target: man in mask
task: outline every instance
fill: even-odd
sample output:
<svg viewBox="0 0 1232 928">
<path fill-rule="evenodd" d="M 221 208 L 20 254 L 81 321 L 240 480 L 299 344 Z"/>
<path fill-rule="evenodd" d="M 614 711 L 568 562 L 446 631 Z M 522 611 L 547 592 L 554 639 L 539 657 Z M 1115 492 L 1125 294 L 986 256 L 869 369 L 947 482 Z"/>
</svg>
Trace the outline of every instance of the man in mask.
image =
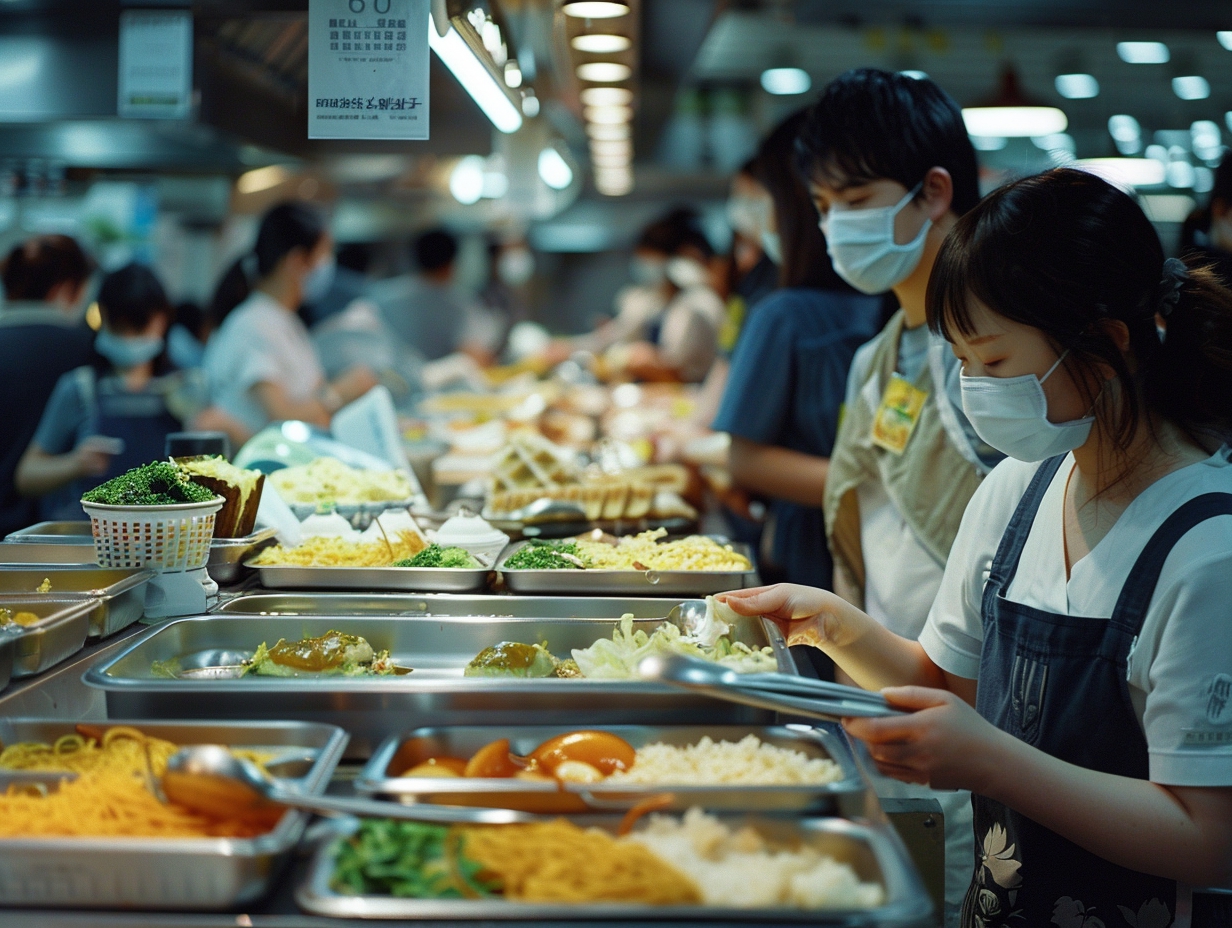
<svg viewBox="0 0 1232 928">
<path fill-rule="evenodd" d="M 979 201 L 977 162 L 957 103 L 932 81 L 874 69 L 847 71 L 826 87 L 806 119 L 797 144 L 799 161 L 817 209 L 835 271 L 855 288 L 869 294 L 892 291 L 900 307 L 881 332 L 856 353 L 849 375 L 843 418 L 831 456 L 824 501 L 827 540 L 834 560 L 834 591 L 900 635 L 916 638 L 924 627 L 967 501 L 1000 455 L 977 437 L 962 412 L 958 362 L 945 341 L 927 330 L 925 304 L 928 281 L 941 242 L 960 216 Z M 885 796 L 925 796 L 939 800 L 946 819 L 946 924 L 955 923 L 973 864 L 970 802 L 967 793 L 937 793 L 878 777 L 878 792 Z"/>
</svg>

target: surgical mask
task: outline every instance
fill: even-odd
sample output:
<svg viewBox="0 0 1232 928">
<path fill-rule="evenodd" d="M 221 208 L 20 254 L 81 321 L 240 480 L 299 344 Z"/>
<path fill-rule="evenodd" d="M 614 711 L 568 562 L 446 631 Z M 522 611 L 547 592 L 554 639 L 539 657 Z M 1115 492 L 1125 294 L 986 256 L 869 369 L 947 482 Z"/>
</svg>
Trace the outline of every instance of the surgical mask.
<svg viewBox="0 0 1232 928">
<path fill-rule="evenodd" d="M 172 326 L 167 335 L 167 351 L 169 358 L 174 366 L 179 369 L 184 370 L 201 366 L 204 358 L 204 347 L 186 327 L 177 324 Z"/>
<path fill-rule="evenodd" d="M 777 232 L 767 231 L 763 231 L 760 237 L 763 253 L 776 265 L 782 265 L 782 257 L 781 238 Z"/>
<path fill-rule="evenodd" d="M 836 272 L 854 288 L 868 294 L 882 293 L 889 290 L 907 278 L 918 266 L 924 250 L 926 236 L 932 224 L 931 219 L 926 219 L 917 236 L 910 242 L 900 245 L 894 239 L 895 220 L 898 215 L 922 188 L 922 182 L 914 187 L 894 206 L 869 209 L 831 210 L 821 219 L 819 225 L 827 241 L 827 248 Z"/>
<path fill-rule="evenodd" d="M 661 259 L 655 259 L 635 255 L 631 261 L 630 270 L 631 277 L 636 284 L 651 287 L 661 285 L 666 278 L 666 261 Z"/>
<path fill-rule="evenodd" d="M 131 369 L 153 360 L 162 353 L 164 346 L 164 338 L 157 336 L 118 336 L 104 327 L 97 334 L 94 345 L 95 349 L 116 368 L 122 370 Z"/>
<path fill-rule="evenodd" d="M 534 274 L 534 259 L 532 254 L 527 248 L 512 248 L 501 251 L 497 261 L 497 274 L 500 280 L 510 286 L 519 286 L 529 281 Z"/>
<path fill-rule="evenodd" d="M 1068 351 L 1063 353 L 1042 378 L 1032 374 L 1007 378 L 960 376 L 963 410 L 979 437 L 994 448 L 1020 461 L 1035 462 L 1074 450 L 1086 442 L 1095 420 L 1090 416 L 1062 423 L 1051 423 L 1047 417 L 1047 400 L 1042 385 L 1063 361 Z"/>
<path fill-rule="evenodd" d="M 677 256 L 668 261 L 666 267 L 666 276 L 677 288 L 684 289 L 705 285 L 708 279 L 708 270 L 700 263 L 691 259 Z"/>
<path fill-rule="evenodd" d="M 330 256 L 314 265 L 305 277 L 303 283 L 303 301 L 311 305 L 321 301 L 331 288 L 335 276 L 336 264 L 334 257 Z"/>
<path fill-rule="evenodd" d="M 727 220 L 732 229 L 751 239 L 757 239 L 768 224 L 769 199 L 743 196 L 731 196 L 727 202 L 725 210 Z"/>
</svg>

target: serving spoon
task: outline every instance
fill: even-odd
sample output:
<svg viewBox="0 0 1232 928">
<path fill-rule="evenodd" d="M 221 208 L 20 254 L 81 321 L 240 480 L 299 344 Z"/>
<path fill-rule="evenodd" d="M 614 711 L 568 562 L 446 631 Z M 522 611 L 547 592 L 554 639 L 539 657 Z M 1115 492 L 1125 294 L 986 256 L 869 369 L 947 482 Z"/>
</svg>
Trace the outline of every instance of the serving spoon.
<svg viewBox="0 0 1232 928">
<path fill-rule="evenodd" d="M 182 748 L 169 758 L 160 786 L 166 799 L 207 814 L 225 818 L 271 818 L 287 806 L 327 815 L 341 814 L 443 823 L 502 824 L 544 821 L 542 816 L 511 810 L 429 805 L 423 804 L 408 805 L 365 799 L 307 795 L 284 787 L 266 777 L 256 765 L 234 755 L 225 747 L 218 745 L 196 745 Z"/>
</svg>

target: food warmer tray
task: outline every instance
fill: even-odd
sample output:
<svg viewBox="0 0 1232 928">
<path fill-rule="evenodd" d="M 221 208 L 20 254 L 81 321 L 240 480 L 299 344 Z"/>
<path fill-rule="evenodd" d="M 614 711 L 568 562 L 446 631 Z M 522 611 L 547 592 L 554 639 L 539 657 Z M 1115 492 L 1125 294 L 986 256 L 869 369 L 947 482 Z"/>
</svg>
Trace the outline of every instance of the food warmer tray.
<svg viewBox="0 0 1232 928">
<path fill-rule="evenodd" d="M 241 595 L 214 608 L 215 613 L 257 615 L 360 615 L 418 617 L 493 617 L 571 619 L 616 619 L 627 613 L 638 619 L 663 618 L 686 597 L 662 598 L 637 597 L 625 598 L 578 597 L 517 597 L 506 595 L 409 594 L 315 592 L 311 593 L 256 593 Z"/>
<path fill-rule="evenodd" d="M 269 589 L 293 590 L 306 589 L 413 591 L 451 593 L 477 592 L 486 588 L 490 572 L 487 568 L 343 567 L 265 566 L 246 561 L 243 565 L 256 570 L 261 585 Z"/>
<path fill-rule="evenodd" d="M 888 825 L 876 827 L 839 818 L 801 818 L 793 816 L 718 815 L 728 826 L 751 825 L 771 840 L 789 844 L 809 843 L 826 855 L 849 864 L 863 881 L 880 881 L 886 896 L 883 905 L 872 909 L 729 908 L 694 906 L 653 906 L 613 902 L 566 904 L 513 902 L 497 899 L 427 900 L 370 895 L 356 896 L 336 892 L 330 884 L 339 843 L 359 826 L 353 819 L 340 824 L 341 836 L 321 845 L 303 882 L 296 890 L 296 902 L 309 913 L 337 918 L 511 920 L 532 921 L 585 920 L 734 922 L 776 924 L 797 923 L 848 928 L 923 928 L 932 924 L 932 904 L 900 841 Z M 621 816 L 572 816 L 575 824 L 616 830 Z"/>
<path fill-rule="evenodd" d="M 350 757 L 368 758 L 383 739 L 412 727 L 472 724 L 503 725 L 551 724 L 577 727 L 607 724 L 770 724 L 774 713 L 720 701 L 673 687 L 645 682 L 568 679 L 505 679 L 462 677 L 463 668 L 483 649 L 502 641 L 543 642 L 559 656 L 611 636 L 618 620 L 454 618 L 412 619 L 385 617 L 263 617 L 216 615 L 176 620 L 151 629 L 113 657 L 86 672 L 84 682 L 104 690 L 109 717 L 216 718 L 298 718 L 340 725 L 351 733 Z M 213 666 L 246 658 L 261 644 L 321 635 L 331 630 L 365 637 L 376 650 L 389 649 L 396 663 L 414 670 L 406 676 L 281 678 L 249 676 L 237 679 L 170 679 L 151 673 L 152 663 L 179 660 L 182 668 Z M 781 633 L 774 625 L 758 617 L 734 625 L 734 640 L 774 648 L 780 672 L 797 673 Z M 661 619 L 635 623 L 648 632 L 659 626 Z"/>
<path fill-rule="evenodd" d="M 836 762 L 843 774 L 840 780 L 824 784 L 796 785 L 699 785 L 586 784 L 504 778 L 410 777 L 401 774 L 432 757 L 470 758 L 482 747 L 501 738 L 509 739 L 511 752 L 525 757 L 546 740 L 577 729 L 555 726 L 422 728 L 387 739 L 365 767 L 354 784 L 357 792 L 404 801 L 520 809 L 548 813 L 625 810 L 652 797 L 671 795 L 671 810 L 683 811 L 695 805 L 709 810 L 838 814 L 837 796 L 864 792 L 866 786 L 846 741 L 833 727 L 785 726 L 690 726 L 619 725 L 602 727 L 638 749 L 655 742 L 683 747 L 697 743 L 705 735 L 713 741 L 737 742 L 751 734 L 764 743 Z"/>
<path fill-rule="evenodd" d="M 523 542 L 509 547 L 496 566 L 509 591 L 520 594 L 698 596 L 759 585 L 757 570 L 737 571 L 668 570 L 556 569 L 507 569 L 505 564 L 509 558 L 529 542 Z M 743 555 L 753 563 L 752 551 L 747 544 L 737 543 L 730 545 L 735 552 Z"/>
<path fill-rule="evenodd" d="M 265 528 L 240 538 L 214 538 L 211 543 L 210 554 L 206 565 L 208 573 L 217 583 L 228 584 L 236 582 L 244 571 L 244 562 L 275 540 L 276 528 Z"/>
<path fill-rule="evenodd" d="M 0 629 L 0 693 L 6 688 L 12 679 L 16 658 L 18 635 Z"/>
<path fill-rule="evenodd" d="M 267 834 L 249 839 L 219 838 L 175 839 L 127 838 L 0 838 L 0 905 L 142 909 L 218 910 L 249 903 L 265 894 L 296 846 L 310 815 L 292 810 Z M 119 723 L 178 744 L 212 744 L 266 748 L 274 752 L 311 757 L 278 770 L 295 789 L 319 795 L 327 786 L 347 741 L 346 732 L 333 726 L 302 722 L 176 722 L 143 720 Z M 54 742 L 60 736 L 75 732 L 71 722 L 0 718 L 0 739 L 6 744 L 22 741 Z M 26 780 L 30 775 L 10 771 L 6 777 Z M 0 785 L 7 775 L 0 772 Z"/>
<path fill-rule="evenodd" d="M 9 597 L 0 602 L 0 608 L 7 608 L 14 612 L 29 611 L 39 616 L 41 620 L 29 626 L 12 626 L 0 632 L 16 638 L 12 676 L 19 678 L 41 673 L 80 651 L 84 646 L 89 632 L 90 616 L 99 606 L 96 600 L 79 598 L 67 599 L 48 594 L 36 594 L 30 598 Z"/>
<path fill-rule="evenodd" d="M 143 616 L 147 583 L 155 576 L 155 571 L 147 569 L 113 569 L 94 566 L 70 567 L 58 565 L 38 568 L 0 564 L 0 605 L 9 598 L 19 597 L 28 602 L 36 596 L 49 596 L 64 600 L 90 599 L 97 603 L 89 618 L 89 637 L 94 638 L 109 636 L 135 623 Z M 45 579 L 51 581 L 51 590 L 46 594 L 37 593 L 37 589 Z M 7 552 L 0 549 L 0 557 Z"/>
</svg>

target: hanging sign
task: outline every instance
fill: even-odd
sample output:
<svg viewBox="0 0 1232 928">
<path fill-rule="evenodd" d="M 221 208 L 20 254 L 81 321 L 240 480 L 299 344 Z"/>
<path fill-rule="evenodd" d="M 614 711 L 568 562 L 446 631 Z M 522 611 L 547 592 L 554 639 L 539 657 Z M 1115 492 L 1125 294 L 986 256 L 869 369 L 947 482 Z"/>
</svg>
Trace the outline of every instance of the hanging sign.
<svg viewBox="0 0 1232 928">
<path fill-rule="evenodd" d="M 192 88 L 193 27 L 191 11 L 138 11 L 128 10 L 121 13 L 120 24 L 118 89 L 118 115 L 127 118 L 185 118 L 190 115 Z"/>
<path fill-rule="evenodd" d="M 309 0 L 308 138 L 321 139 L 393 139 L 424 140 L 429 137 L 429 0 Z"/>
</svg>

